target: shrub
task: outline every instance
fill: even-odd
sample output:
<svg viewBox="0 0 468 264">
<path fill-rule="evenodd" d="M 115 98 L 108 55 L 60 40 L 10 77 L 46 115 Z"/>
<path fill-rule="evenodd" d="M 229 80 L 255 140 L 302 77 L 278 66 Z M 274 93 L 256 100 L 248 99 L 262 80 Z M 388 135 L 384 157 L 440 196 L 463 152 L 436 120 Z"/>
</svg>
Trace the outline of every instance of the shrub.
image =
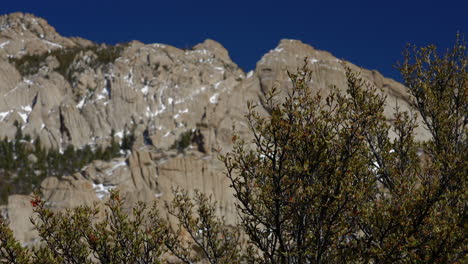
<svg viewBox="0 0 468 264">
<path fill-rule="evenodd" d="M 203 133 L 202 135 L 200 128 L 195 129 L 186 131 L 181 134 L 180 135 L 170 147 L 170 149 L 174 149 L 179 150 L 177 151 L 181 153 L 186 151 L 184 150 L 189 147 L 191 144 L 195 144 L 199 152 L 206 153 Z M 201 127 L 198 125 L 197 123 L 197 127 Z"/>
<path fill-rule="evenodd" d="M 179 136 L 170 147 L 170 149 L 175 149 L 179 151 L 177 152 L 184 152 L 187 147 L 189 147 L 193 140 L 194 133 L 191 129 L 180 134 Z"/>
</svg>

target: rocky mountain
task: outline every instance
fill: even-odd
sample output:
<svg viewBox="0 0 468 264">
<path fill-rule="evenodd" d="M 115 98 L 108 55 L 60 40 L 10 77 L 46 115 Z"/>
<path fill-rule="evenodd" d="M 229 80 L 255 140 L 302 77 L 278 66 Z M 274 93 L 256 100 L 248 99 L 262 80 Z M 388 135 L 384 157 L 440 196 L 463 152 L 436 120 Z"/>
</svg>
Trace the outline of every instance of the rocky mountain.
<svg viewBox="0 0 468 264">
<path fill-rule="evenodd" d="M 122 151 L 121 155 L 108 161 L 94 160 L 76 173 L 59 177 L 47 177 L 37 186 L 52 207 L 59 209 L 105 201 L 110 188 L 119 188 L 126 198 L 129 206 L 138 200 L 149 201 L 157 199 L 164 201 L 171 200 L 171 187 L 178 186 L 191 190 L 197 189 L 212 194 L 219 203 L 219 210 L 229 221 L 236 221 L 232 196 L 223 173 L 223 164 L 217 159 L 218 151 L 224 153 L 230 150 L 232 128 L 234 123 L 242 135 L 249 137 L 244 117 L 248 99 L 261 106 L 266 92 L 274 86 L 281 88 L 285 94 L 290 86 L 286 71 L 294 71 L 302 65 L 306 57 L 313 72 L 311 86 L 326 94 L 332 84 L 343 90 L 346 86 L 344 63 L 361 74 L 365 79 L 379 87 L 388 97 L 386 112 L 390 117 L 396 102 L 403 111 L 409 108 L 404 86 L 373 71 L 362 69 L 348 62 L 343 62 L 327 52 L 316 49 L 297 40 L 281 40 L 278 46 L 263 56 L 253 72 L 245 73 L 230 59 L 228 51 L 219 43 L 209 39 L 188 50 L 162 44 L 144 44 L 138 41 L 112 46 L 97 44 L 81 38 L 69 38 L 61 36 L 44 20 L 29 14 L 16 13 L 0 16 L 0 136 L 13 140 L 16 132 L 15 121 L 32 141 L 39 139 L 47 150 L 54 149 L 62 153 L 69 146 L 76 148 L 109 146 L 113 130 L 117 142 L 130 133 L 136 137 L 131 151 Z M 16 235 L 25 244 L 36 238 L 28 219 L 32 212 L 27 193 L 8 196 L 8 203 L 0 208 L 3 215 L 11 220 L 10 224 Z M 420 128 L 420 137 L 427 137 L 427 133 Z M 268 115 L 267 110 L 260 106 L 259 110 Z"/>
</svg>

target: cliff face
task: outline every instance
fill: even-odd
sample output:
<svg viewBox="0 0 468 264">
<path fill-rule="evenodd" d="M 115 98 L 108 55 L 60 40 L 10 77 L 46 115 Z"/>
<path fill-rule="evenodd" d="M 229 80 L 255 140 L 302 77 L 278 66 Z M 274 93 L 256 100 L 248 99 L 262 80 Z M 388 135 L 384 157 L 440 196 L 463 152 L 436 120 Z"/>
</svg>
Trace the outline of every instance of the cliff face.
<svg viewBox="0 0 468 264">
<path fill-rule="evenodd" d="M 171 188 L 176 185 L 190 190 L 197 189 L 213 194 L 219 202 L 219 210 L 228 220 L 235 221 L 233 200 L 221 162 L 217 160 L 218 150 L 224 153 L 231 149 L 231 134 L 234 123 L 242 135 L 249 136 L 244 117 L 248 100 L 261 104 L 266 92 L 274 86 L 280 87 L 285 94 L 290 86 L 286 70 L 294 72 L 307 59 L 313 74 L 311 86 L 326 94 L 332 84 L 343 90 L 346 86 L 343 62 L 327 52 L 318 50 L 297 40 L 283 40 L 259 61 L 255 70 L 245 74 L 230 58 L 228 52 L 222 45 L 212 40 L 207 40 L 187 51 L 163 44 L 144 44 L 137 41 L 117 46 L 97 45 L 85 39 L 61 37 L 45 20 L 26 14 L 16 13 L 0 17 L 0 137 L 13 138 L 16 130 L 14 123 L 19 121 L 24 133 L 40 139 L 45 148 L 63 150 L 70 144 L 78 148 L 109 144 L 111 131 L 115 131 L 117 139 L 122 137 L 125 131 L 134 131 L 136 141 L 132 151 L 110 161 L 93 161 L 77 173 L 58 178 L 46 178 L 40 185 L 41 191 L 52 206 L 58 209 L 104 201 L 110 188 L 120 188 L 130 205 L 138 200 L 150 201 L 156 199 L 167 201 L 171 199 Z M 28 221 L 24 221 L 31 213 L 26 195 L 12 195 L 1 212 L 10 219 L 12 228 L 23 243 L 31 241 L 35 236 Z M 360 72 L 363 77 L 380 88 L 388 97 L 386 112 L 390 117 L 397 100 L 401 109 L 408 110 L 408 103 L 403 86 L 375 71 L 364 70 L 346 61 L 349 67 Z M 182 153 L 170 147 L 187 131 L 193 131 L 197 139 Z M 426 131 L 420 129 L 420 137 L 427 137 Z M 266 114 L 266 109 L 260 108 Z"/>
</svg>

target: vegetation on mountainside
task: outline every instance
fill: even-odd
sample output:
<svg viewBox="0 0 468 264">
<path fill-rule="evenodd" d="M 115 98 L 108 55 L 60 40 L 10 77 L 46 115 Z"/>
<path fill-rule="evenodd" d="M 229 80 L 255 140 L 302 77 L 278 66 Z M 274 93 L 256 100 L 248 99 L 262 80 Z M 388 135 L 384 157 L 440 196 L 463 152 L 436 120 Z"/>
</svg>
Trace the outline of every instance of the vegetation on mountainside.
<svg viewBox="0 0 468 264">
<path fill-rule="evenodd" d="M 121 146 L 115 140 L 113 131 L 111 134 L 111 141 L 108 147 L 103 148 L 99 146 L 93 149 L 88 145 L 80 149 L 75 149 L 71 144 L 62 152 L 56 149 L 46 149 L 42 146 L 40 138 L 32 141 L 30 135 L 24 135 L 19 124 L 16 123 L 17 130 L 14 141 L 6 138 L 0 141 L 0 204 L 7 203 L 8 196 L 14 194 L 29 194 L 39 186 L 43 179 L 50 176 L 60 177 L 78 172 L 86 165 L 95 160 L 109 160 L 116 157 L 121 156 L 120 149 L 125 150 L 131 148 L 134 140 L 133 134 L 125 134 Z"/>
<path fill-rule="evenodd" d="M 63 76 L 67 80 L 72 84 L 72 75 L 74 71 L 70 66 L 77 60 L 77 56 L 81 56 L 88 52 L 92 52 L 95 56 L 89 57 L 90 61 L 86 64 L 92 68 L 95 69 L 100 66 L 112 63 L 118 58 L 120 57 L 125 45 L 121 44 L 113 46 L 114 45 L 99 45 L 95 44 L 88 46 L 80 46 L 56 49 L 40 54 L 33 54 L 31 55 L 27 54 L 18 58 L 9 58 L 10 63 L 12 63 L 23 76 L 26 76 L 36 74 L 40 68 L 44 66 L 47 58 L 52 57 L 56 58 L 59 64 L 54 70 Z"/>
<path fill-rule="evenodd" d="M 200 130 L 201 129 L 195 129 L 193 130 L 188 130 L 180 134 L 179 136 L 169 148 L 170 149 L 174 149 L 181 153 L 185 152 L 186 149 L 192 144 L 196 144 L 197 146 L 197 150 L 203 153 L 207 152 L 206 151 L 204 147 L 204 137 Z"/>
<path fill-rule="evenodd" d="M 216 203 L 199 192 L 191 199 L 186 191 L 176 190 L 174 200 L 168 208 L 169 214 L 178 219 L 178 224 L 171 225 L 159 217 L 157 210 L 151 209 L 145 218 L 142 204 L 137 205 L 132 218 L 121 211 L 122 199 L 116 192 L 111 195 L 103 222 L 93 222 L 98 208 L 81 207 L 62 213 L 52 212 L 37 195 L 31 202 L 39 218 L 33 222 L 44 242 L 42 247 L 31 249 L 21 248 L 3 221 L 0 226 L 0 247 L 3 260 L 8 263 L 92 263 L 94 257 L 102 263 L 160 263 L 165 252 L 185 263 L 195 263 L 202 258 L 211 263 L 466 263 L 468 249 L 466 235 L 467 220 L 468 130 L 468 60 L 465 43 L 457 40 L 453 49 L 440 58 L 433 46 L 413 50 L 407 53 L 400 67 L 414 105 L 432 136 L 427 142 L 415 142 L 416 117 L 396 109 L 391 127 L 384 115 L 385 98 L 370 84 L 351 71 L 347 70 L 348 90 L 345 95 L 335 89 L 325 98 L 309 89 L 311 73 L 305 66 L 289 76 L 294 87 L 284 102 L 279 102 L 277 92 L 273 88 L 266 101 L 271 115 L 265 118 L 256 112 L 256 105 L 250 103 L 247 120 L 254 137 L 253 144 L 246 142 L 236 134 L 232 137 L 234 150 L 222 157 L 233 189 L 240 220 L 240 225 L 230 229 L 215 213 Z M 396 135 L 395 139 L 388 136 L 391 129 Z"/>
</svg>

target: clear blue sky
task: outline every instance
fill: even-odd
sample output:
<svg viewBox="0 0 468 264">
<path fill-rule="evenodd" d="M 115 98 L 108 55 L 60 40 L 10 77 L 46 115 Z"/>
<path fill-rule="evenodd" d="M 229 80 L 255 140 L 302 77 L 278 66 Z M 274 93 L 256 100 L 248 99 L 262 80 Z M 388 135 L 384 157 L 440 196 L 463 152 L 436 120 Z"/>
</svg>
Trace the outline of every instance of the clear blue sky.
<svg viewBox="0 0 468 264">
<path fill-rule="evenodd" d="M 183 48 L 191 47 L 207 38 L 211 38 L 218 41 L 228 49 L 233 60 L 247 71 L 253 69 L 261 56 L 277 45 L 279 40 L 283 38 L 299 39 L 319 49 L 327 50 L 339 58 L 345 59 L 365 68 L 376 69 L 386 76 L 400 80 L 400 74 L 392 67 L 401 57 L 402 51 L 408 42 L 418 45 L 434 44 L 444 49 L 450 47 L 454 40 L 457 30 L 468 38 L 468 0 L 420 1 L 405 0 L 339 1 L 326 0 L 316 1 L 259 1 L 253 0 L 181 1 L 132 0 L 128 1 L 112 0 L 77 1 L 35 0 L 3 0 L 0 6 L 0 13 L 5 14 L 17 11 L 28 12 L 44 18 L 64 36 L 79 36 L 98 42 L 114 43 L 130 41 L 135 39 L 147 43 L 164 43 Z"/>
</svg>

